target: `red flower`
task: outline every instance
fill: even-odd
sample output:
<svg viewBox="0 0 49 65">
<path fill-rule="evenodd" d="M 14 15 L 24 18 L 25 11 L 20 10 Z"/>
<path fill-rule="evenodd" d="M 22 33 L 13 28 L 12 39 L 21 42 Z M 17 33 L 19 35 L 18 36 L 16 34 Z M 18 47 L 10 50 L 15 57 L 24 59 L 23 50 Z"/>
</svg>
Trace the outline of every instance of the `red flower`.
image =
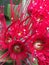
<svg viewBox="0 0 49 65">
<path fill-rule="evenodd" d="M 0 59 L 4 58 L 8 56 L 10 56 L 11 59 L 16 61 L 16 63 L 17 65 L 21 65 L 21 63 L 22 59 L 25 63 L 27 63 L 23 60 L 27 58 L 30 59 L 28 58 L 30 55 L 31 52 L 33 57 L 32 56 L 32 60 L 34 56 L 35 57 L 39 59 L 38 60 L 39 65 L 44 65 L 42 64 L 47 65 L 49 65 L 49 1 L 47 0 L 32 0 L 34 1 L 31 0 L 31 2 L 29 6 L 28 7 L 28 11 L 29 15 L 32 15 L 28 17 L 24 20 L 22 21 L 20 21 L 21 17 L 16 19 L 14 18 L 15 14 L 13 10 L 12 6 L 11 7 L 12 11 L 11 15 L 12 13 L 11 17 L 13 17 L 12 20 L 13 23 L 6 29 L 6 25 L 5 20 L 2 13 L 1 15 L 0 13 L 0 20 L 2 21 L 3 27 L 2 29 L 1 27 L 1 33 L 0 38 L 1 42 L 0 40 L 1 44 L 0 45 L 2 45 L 2 46 L 1 50 L 2 48 L 8 50 L 4 55 L 3 53 L 3 55 Z M 19 11 L 21 7 L 20 5 L 20 8 L 17 10 Z M 11 6 L 12 5 L 12 0 L 11 0 Z"/>
<path fill-rule="evenodd" d="M 23 62 L 27 64 L 28 63 L 24 60 L 27 58 L 29 58 L 29 56 L 27 55 L 31 54 L 30 49 L 29 50 L 30 46 L 29 48 L 28 45 L 26 41 L 23 42 L 16 38 L 14 40 L 13 38 L 11 42 L 7 42 L 5 43 L 7 46 L 7 50 L 8 50 L 5 55 L 4 53 L 2 57 L 1 58 L 1 59 L 4 58 L 5 58 L 9 55 L 12 60 L 15 60 L 17 65 L 21 65 L 21 61 L 25 61 Z"/>
<path fill-rule="evenodd" d="M 49 64 L 49 42 L 47 38 L 43 36 L 39 36 L 35 34 L 36 35 L 34 35 L 30 38 L 32 46 L 31 44 L 31 47 L 29 43 L 29 45 L 32 52 L 32 55 L 36 57 L 38 60 L 39 65 L 47 64 L 45 65 Z"/>
<path fill-rule="evenodd" d="M 5 32 L 4 45 L 3 46 L 5 45 L 7 50 L 9 50 L 7 51 L 9 52 L 4 55 L 3 56 L 1 59 L 8 56 L 8 54 L 11 58 L 11 59 L 16 61 L 17 65 L 21 65 L 21 63 L 22 59 L 25 63 L 27 62 L 23 60 L 29 57 L 28 55 L 31 53 L 27 43 L 26 41 L 32 34 L 29 32 L 33 29 L 30 27 L 29 29 L 29 27 L 31 23 L 31 20 L 29 24 L 27 23 L 29 25 L 24 24 L 26 25 L 22 25 L 26 22 L 24 21 L 28 19 L 27 17 L 23 22 L 22 20 L 22 24 L 19 19 L 17 22 L 13 22 L 7 29 Z M 3 48 L 4 48 L 5 47 L 3 47 Z"/>
<path fill-rule="evenodd" d="M 10 54 L 10 57 L 14 60 L 16 60 L 17 65 L 20 65 L 18 64 L 22 65 L 20 63 L 22 63 L 20 62 L 26 58 L 28 58 L 28 56 L 29 50 L 25 44 L 26 43 L 23 43 L 19 41 L 16 41 L 10 44 L 8 49 Z"/>
<path fill-rule="evenodd" d="M 5 48 L 4 43 L 4 36 L 6 28 L 6 23 L 5 18 L 3 13 L 0 13 L 0 45 L 1 49 L 0 47 L 1 50 L 4 46 Z"/>
<path fill-rule="evenodd" d="M 49 3 L 48 5 L 49 1 L 45 0 L 46 1 L 42 0 L 32 0 L 34 1 L 31 0 L 30 5 L 29 3 L 28 10 L 29 14 L 31 14 L 31 18 L 33 25 L 33 31 L 36 32 L 37 32 L 38 36 L 40 34 L 41 35 L 45 35 L 49 37 L 49 33 L 47 31 L 49 30 L 47 30 L 49 27 L 49 11 L 48 13 L 49 9 L 48 6 L 49 8 Z"/>
<path fill-rule="evenodd" d="M 39 23 L 34 23 L 33 26 L 33 30 L 39 35 L 40 34 L 41 35 L 45 35 L 43 36 L 49 37 L 49 21 L 47 20 L 45 20 Z"/>
<path fill-rule="evenodd" d="M 45 11 L 47 15 L 49 11 L 49 1 L 47 0 L 32 0 L 34 1 L 31 0 L 30 5 L 29 3 L 28 10 L 29 14 L 33 15 L 32 16 L 37 12 L 43 13 L 44 12 L 45 14 Z"/>
</svg>

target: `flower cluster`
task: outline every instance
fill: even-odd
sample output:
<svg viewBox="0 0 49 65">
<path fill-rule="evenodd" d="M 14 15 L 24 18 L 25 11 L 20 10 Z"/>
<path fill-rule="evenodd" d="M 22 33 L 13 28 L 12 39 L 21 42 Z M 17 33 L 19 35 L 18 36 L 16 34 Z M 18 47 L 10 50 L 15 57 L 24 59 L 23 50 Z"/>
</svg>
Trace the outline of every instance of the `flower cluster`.
<svg viewBox="0 0 49 65">
<path fill-rule="evenodd" d="M 27 65 L 29 64 L 26 62 L 26 58 L 27 58 L 30 64 L 31 65 L 32 65 L 32 61 L 33 63 L 36 57 L 38 60 L 38 64 L 41 65 L 49 65 L 49 1 L 47 0 L 31 0 L 29 6 L 27 8 L 27 12 L 28 16 L 26 16 L 26 19 L 21 20 L 21 16 L 20 18 L 16 17 L 18 19 L 14 19 L 14 18 L 13 16 L 12 23 L 7 27 L 5 19 L 3 14 L 1 12 L 0 17 L 0 49 L 3 51 L 7 50 L 6 51 L 5 55 L 4 53 L 3 55 L 0 59 L 5 58 L 7 58 L 4 62 L 6 62 L 8 58 L 8 56 L 9 56 L 14 62 L 15 60 L 17 65 L 22 65 L 22 61 Z M 12 14 L 14 15 L 13 12 L 12 10 Z M 3 62 L 2 64 L 0 65 L 4 64 Z M 21 10 L 21 7 L 20 8 Z"/>
<path fill-rule="evenodd" d="M 35 57 L 39 58 L 38 59 L 38 64 L 41 65 L 49 65 L 49 40 L 48 42 L 49 38 L 49 1 L 47 0 L 34 0 L 32 1 L 31 1 L 30 5 L 28 7 L 28 13 L 31 17 L 33 24 L 33 30 L 35 33 L 35 34 L 31 36 L 32 44 L 31 42 L 32 46 L 31 47 L 33 48 L 31 49 L 33 56 L 35 53 Z"/>
</svg>

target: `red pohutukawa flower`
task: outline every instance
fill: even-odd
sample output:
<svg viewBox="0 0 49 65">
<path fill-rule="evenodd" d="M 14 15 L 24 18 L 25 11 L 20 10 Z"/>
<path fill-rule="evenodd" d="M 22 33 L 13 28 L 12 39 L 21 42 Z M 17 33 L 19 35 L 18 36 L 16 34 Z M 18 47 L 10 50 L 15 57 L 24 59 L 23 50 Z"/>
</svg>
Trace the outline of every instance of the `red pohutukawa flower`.
<svg viewBox="0 0 49 65">
<path fill-rule="evenodd" d="M 29 20 L 29 17 L 26 18 L 25 20 L 22 21 L 18 20 L 14 22 L 11 25 L 9 25 L 9 27 L 6 30 L 4 34 L 5 36 L 4 36 L 4 43 L 3 43 L 4 45 L 3 45 L 3 49 L 5 48 L 5 49 L 9 50 L 5 54 L 3 54 L 3 56 L 1 57 L 1 59 L 7 57 L 9 55 L 11 57 L 11 59 L 15 60 L 17 65 L 21 65 L 21 63 L 22 61 L 27 64 L 27 62 L 24 60 L 29 57 L 28 55 L 31 54 L 29 47 L 28 47 L 27 40 L 32 35 L 32 22 Z M 28 20 L 29 23 L 26 24 L 27 21 L 26 20 Z M 25 21 L 26 21 L 26 22 Z"/>
<path fill-rule="evenodd" d="M 49 7 L 48 9 L 49 5 L 49 3 L 48 5 L 49 1 L 45 0 L 41 1 L 43 0 L 32 0 L 34 1 L 31 0 L 31 2 L 29 6 L 28 7 L 28 11 L 31 16 L 31 17 L 33 24 L 33 29 L 35 32 L 39 32 L 39 30 L 41 35 L 41 33 L 44 34 L 46 30 L 49 26 Z M 37 4 L 38 4 L 38 5 L 37 6 Z M 44 32 L 44 30 L 45 30 L 45 31 Z"/>
<path fill-rule="evenodd" d="M 19 65 L 21 65 L 21 61 L 25 59 L 26 58 L 28 58 L 28 55 L 27 55 L 29 52 L 29 50 L 25 44 L 26 43 L 23 43 L 19 41 L 16 41 L 10 44 L 8 49 L 10 54 L 10 57 L 14 60 L 16 60 L 16 64 Z"/>
<path fill-rule="evenodd" d="M 44 19 L 47 19 L 48 21 L 49 17 L 49 3 L 48 5 L 49 1 L 45 0 L 32 0 L 34 1 L 31 0 L 31 1 L 28 7 L 28 12 L 31 16 L 32 19 L 35 24 L 36 22 L 35 26 L 39 23 L 46 20 Z"/>
<path fill-rule="evenodd" d="M 31 42 L 32 43 L 32 46 L 31 47 L 32 47 L 31 50 L 32 52 L 34 57 L 34 53 L 36 57 L 38 58 L 38 61 L 39 61 L 39 65 L 49 65 L 48 59 L 49 60 L 49 58 L 46 58 L 49 57 L 48 55 L 49 55 L 49 48 L 48 47 L 49 47 L 49 41 L 48 40 L 49 40 L 49 8 L 48 8 L 49 7 L 49 4 L 48 3 L 49 3 L 49 1 L 46 0 L 34 0 L 33 1 L 31 0 L 31 2 L 28 8 L 28 13 L 29 13 L 29 15 L 31 15 L 31 18 L 33 22 L 33 30 L 34 30 L 34 32 L 36 32 L 35 35 L 32 36 L 32 39 L 29 40 L 33 40 Z M 45 43 L 43 44 L 43 43 Z M 47 47 L 47 48 L 46 48 Z M 33 49 L 32 48 L 33 48 Z M 34 51 L 35 50 L 35 51 Z M 47 55 L 48 54 L 48 55 Z M 41 56 L 41 57 L 40 57 Z"/>
<path fill-rule="evenodd" d="M 45 13 L 45 16 L 46 14 L 49 14 L 49 1 L 46 0 L 31 0 L 31 1 L 28 7 L 28 12 L 30 14 L 33 16 L 35 14 L 36 15 L 35 13 L 40 12 L 40 15 L 41 13 Z M 45 12 L 46 12 L 46 13 Z M 47 16 L 46 16 L 47 17 Z"/>
<path fill-rule="evenodd" d="M 38 59 L 38 64 L 41 65 L 49 65 L 49 1 L 47 0 L 31 0 L 31 1 L 28 7 L 28 12 L 29 16 L 27 17 L 26 18 L 26 19 L 22 17 L 24 19 L 21 20 L 21 16 L 19 13 L 20 17 L 20 18 L 16 17 L 15 14 L 15 13 L 12 6 L 13 2 L 12 4 L 12 0 L 10 0 L 11 4 L 11 12 L 12 10 L 11 15 L 11 20 L 12 22 L 6 29 L 6 25 L 4 16 L 1 12 L 0 17 L 0 49 L 3 50 L 3 49 L 7 52 L 4 54 L 3 55 L 0 59 L 4 58 L 2 59 L 6 58 L 6 59 L 3 64 L 2 62 L 1 65 L 2 65 L 8 60 L 8 56 L 17 63 L 15 64 L 17 65 L 21 65 L 23 62 L 27 65 L 28 65 L 26 61 L 26 57 L 30 62 L 30 65 L 32 65 L 32 62 L 34 62 L 34 57 Z M 21 8 L 21 5 L 20 8 L 18 8 L 19 6 L 17 8 L 18 11 L 18 13 Z M 32 58 L 30 58 L 31 56 L 29 55 L 32 55 Z"/>
<path fill-rule="evenodd" d="M 6 28 L 6 23 L 3 11 L 4 6 L 0 6 L 0 49 L 2 49 L 4 42 L 4 35 Z"/>
<path fill-rule="evenodd" d="M 41 65 L 46 64 L 44 65 L 49 65 L 49 42 L 47 37 L 46 39 L 46 37 L 35 34 L 30 38 L 31 41 L 28 40 L 28 43 L 31 43 L 29 44 L 33 57 L 38 59 L 38 64 Z"/>
</svg>

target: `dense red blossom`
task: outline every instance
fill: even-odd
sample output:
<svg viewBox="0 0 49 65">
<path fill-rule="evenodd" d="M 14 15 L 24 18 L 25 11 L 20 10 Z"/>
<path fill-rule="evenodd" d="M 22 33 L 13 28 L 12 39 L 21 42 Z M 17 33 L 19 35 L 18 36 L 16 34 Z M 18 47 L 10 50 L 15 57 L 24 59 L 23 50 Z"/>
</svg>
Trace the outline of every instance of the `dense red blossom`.
<svg viewBox="0 0 49 65">
<path fill-rule="evenodd" d="M 30 38 L 31 42 L 29 42 L 30 44 L 29 45 L 33 56 L 37 58 L 38 60 L 39 65 L 43 65 L 44 64 L 49 65 L 49 42 L 47 37 L 46 39 L 46 37 L 35 34 L 36 35 L 34 35 Z M 41 63 L 40 64 L 40 62 L 41 62 Z"/>
<path fill-rule="evenodd" d="M 32 44 L 31 48 L 30 46 L 33 56 L 36 55 L 34 56 L 38 58 L 38 61 L 39 65 L 49 65 L 49 61 L 48 63 L 49 59 L 49 40 L 48 42 L 49 38 L 49 1 L 47 0 L 32 0 L 34 1 L 31 0 L 31 2 L 29 6 L 28 7 L 28 12 L 30 16 L 31 14 L 31 18 L 33 23 L 33 29 L 35 33 L 36 31 L 35 35 L 32 35 L 31 39 L 30 39 Z"/>
<path fill-rule="evenodd" d="M 1 50 L 3 46 L 4 48 L 4 35 L 6 28 L 6 23 L 5 18 L 3 13 L 0 13 L 0 42 Z"/>
<path fill-rule="evenodd" d="M 31 21 L 30 22 L 28 25 L 27 27 L 27 25 L 23 25 L 23 24 L 25 21 L 25 20 L 21 22 L 20 21 L 19 19 L 17 22 L 14 22 L 10 25 L 9 26 L 6 30 L 5 32 L 4 43 L 3 48 L 7 49 L 8 51 L 9 56 L 14 60 L 16 61 L 17 65 L 21 65 L 20 61 L 21 61 L 29 57 L 29 56 L 27 55 L 31 53 L 26 41 L 31 35 L 30 33 L 31 27 L 29 30 L 29 28 Z M 7 54 L 4 56 L 3 57 L 7 56 Z M 18 46 L 18 50 L 17 48 Z M 27 18 L 26 19 L 27 21 Z M 30 34 L 30 35 L 29 36 L 29 34 Z M 16 49 L 15 50 L 15 48 L 16 48 Z M 26 62 L 25 61 L 25 63 L 26 63 Z"/>
<path fill-rule="evenodd" d="M 31 60 L 32 62 L 34 57 L 38 59 L 38 64 L 41 65 L 49 65 L 49 1 L 47 0 L 31 0 L 31 1 L 28 7 L 28 11 L 29 17 L 25 17 L 27 18 L 22 21 L 21 18 L 21 14 L 19 19 L 17 16 L 15 20 L 15 15 L 12 5 L 12 0 L 11 1 L 11 12 L 12 10 L 11 15 L 11 19 L 12 23 L 7 27 L 6 26 L 6 22 L 3 14 L 0 14 L 0 49 L 4 49 L 5 50 L 6 48 L 7 52 L 4 54 L 3 55 L 0 59 L 4 58 L 8 56 L 10 56 L 11 59 L 16 61 L 16 63 L 17 65 L 21 65 L 22 59 L 27 65 L 27 63 L 24 59 L 28 58 L 28 60 L 30 56 L 31 57 L 30 55 L 32 54 L 32 59 Z M 18 9 L 17 7 L 18 13 L 21 8 L 21 6 L 20 4 Z"/>
<path fill-rule="evenodd" d="M 48 5 L 49 1 L 45 0 L 32 0 L 34 1 L 31 0 L 31 1 L 28 7 L 28 11 L 31 16 L 32 24 L 33 22 L 33 31 L 36 32 L 37 32 L 37 34 L 49 36 L 48 27 L 49 29 L 49 7 L 48 9 L 49 5 L 49 3 Z"/>
</svg>

